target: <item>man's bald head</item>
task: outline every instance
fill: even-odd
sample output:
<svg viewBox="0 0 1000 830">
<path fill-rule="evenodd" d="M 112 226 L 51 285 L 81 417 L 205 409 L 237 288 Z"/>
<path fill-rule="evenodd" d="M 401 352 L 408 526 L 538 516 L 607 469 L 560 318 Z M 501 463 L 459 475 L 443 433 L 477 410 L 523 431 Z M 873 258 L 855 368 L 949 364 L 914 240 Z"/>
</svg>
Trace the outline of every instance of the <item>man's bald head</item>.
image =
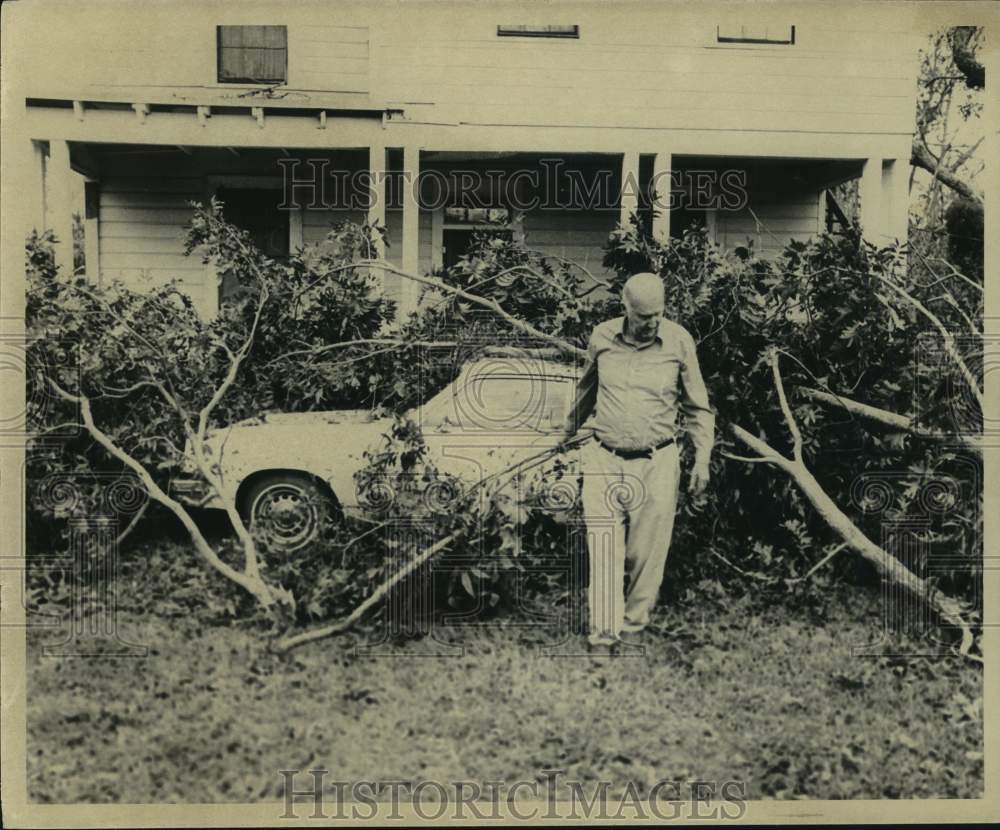
<svg viewBox="0 0 1000 830">
<path fill-rule="evenodd" d="M 659 277 L 651 273 L 645 272 L 631 276 L 624 285 L 622 298 L 625 308 L 625 314 L 629 336 L 634 340 L 641 343 L 652 340 L 655 336 L 664 310 L 665 300 L 663 284 Z"/>
<path fill-rule="evenodd" d="M 634 275 L 628 279 L 623 288 L 623 301 L 628 309 L 643 314 L 662 313 L 665 303 L 664 288 L 661 279 L 653 273 L 643 272 Z"/>
</svg>

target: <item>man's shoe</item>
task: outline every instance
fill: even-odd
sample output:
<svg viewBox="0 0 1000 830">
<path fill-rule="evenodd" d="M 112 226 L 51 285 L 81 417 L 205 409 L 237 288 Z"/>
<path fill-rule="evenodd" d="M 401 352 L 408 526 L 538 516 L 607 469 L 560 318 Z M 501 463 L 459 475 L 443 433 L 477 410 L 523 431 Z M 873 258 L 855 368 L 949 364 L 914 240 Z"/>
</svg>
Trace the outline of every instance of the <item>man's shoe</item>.
<svg viewBox="0 0 1000 830">
<path fill-rule="evenodd" d="M 615 657 L 620 653 L 620 646 L 619 641 L 607 641 L 603 640 L 601 641 L 588 643 L 588 652 L 590 657 L 594 659 L 599 659 Z"/>
</svg>

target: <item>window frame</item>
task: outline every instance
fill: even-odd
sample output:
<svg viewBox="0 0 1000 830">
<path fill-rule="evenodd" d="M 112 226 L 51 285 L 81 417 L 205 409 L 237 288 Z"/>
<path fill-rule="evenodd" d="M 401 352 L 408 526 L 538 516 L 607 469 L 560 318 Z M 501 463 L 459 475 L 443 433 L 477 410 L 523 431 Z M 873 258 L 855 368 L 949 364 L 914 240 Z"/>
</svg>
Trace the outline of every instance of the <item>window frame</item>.
<svg viewBox="0 0 1000 830">
<path fill-rule="evenodd" d="M 796 43 L 796 25 L 789 25 L 789 39 L 785 40 L 766 38 L 741 37 L 737 38 L 733 37 L 723 36 L 721 32 L 722 25 L 717 23 L 716 30 L 716 45 L 739 45 L 776 46 L 794 46 Z"/>
<path fill-rule="evenodd" d="M 288 37 L 288 26 L 283 24 L 250 25 L 246 24 L 216 24 L 216 84 L 255 84 L 264 85 L 287 84 L 289 72 Z M 256 28 L 279 29 L 284 32 L 284 61 L 283 65 L 284 77 L 280 79 L 258 79 L 246 77 L 223 77 L 223 29 L 245 29 L 248 28 Z M 243 47 L 247 48 L 267 48 L 265 47 Z M 230 50 L 236 47 L 225 47 Z"/>
<path fill-rule="evenodd" d="M 549 25 L 559 25 L 564 29 L 572 29 L 572 31 L 561 31 L 547 28 L 545 24 L 497 24 L 497 37 L 506 38 L 514 37 L 550 39 L 580 39 L 580 26 L 576 24 L 548 24 Z M 516 28 L 522 25 L 525 28 Z"/>
</svg>

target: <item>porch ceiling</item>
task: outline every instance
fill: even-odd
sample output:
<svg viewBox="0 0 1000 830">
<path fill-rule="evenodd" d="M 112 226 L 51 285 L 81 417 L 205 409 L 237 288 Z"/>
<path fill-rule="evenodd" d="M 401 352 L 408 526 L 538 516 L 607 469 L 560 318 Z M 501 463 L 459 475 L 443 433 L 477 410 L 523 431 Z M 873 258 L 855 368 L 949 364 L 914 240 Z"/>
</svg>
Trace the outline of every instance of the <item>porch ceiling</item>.
<svg viewBox="0 0 1000 830">
<path fill-rule="evenodd" d="M 729 168 L 746 170 L 752 178 L 767 179 L 783 179 L 789 182 L 815 189 L 828 188 L 861 175 L 863 159 L 808 158 L 796 157 L 780 158 L 730 155 L 724 156 L 714 156 L 674 155 L 673 168 L 690 170 L 699 169 L 720 171 Z"/>
<path fill-rule="evenodd" d="M 285 159 L 324 159 L 329 161 L 329 169 L 364 170 L 368 163 L 368 149 L 362 147 L 319 150 L 312 148 L 303 149 L 288 147 L 204 147 L 181 145 L 159 145 L 70 142 L 71 164 L 77 171 L 96 179 L 108 176 L 143 176 L 155 171 L 157 175 L 198 176 L 215 175 L 261 175 L 282 176 L 282 168 L 278 161 Z"/>
</svg>

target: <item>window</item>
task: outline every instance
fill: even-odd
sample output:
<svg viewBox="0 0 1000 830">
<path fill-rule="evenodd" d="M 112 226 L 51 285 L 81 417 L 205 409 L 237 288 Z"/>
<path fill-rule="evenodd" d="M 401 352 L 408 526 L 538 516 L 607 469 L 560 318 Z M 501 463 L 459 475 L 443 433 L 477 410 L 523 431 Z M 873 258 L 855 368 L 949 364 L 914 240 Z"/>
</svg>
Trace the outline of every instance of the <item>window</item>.
<svg viewBox="0 0 1000 830">
<path fill-rule="evenodd" d="M 508 208 L 476 208 L 446 207 L 444 212 L 441 241 L 441 263 L 446 270 L 454 267 L 460 259 L 469 253 L 477 236 L 501 239 L 509 241 L 515 239 L 516 221 Z"/>
<path fill-rule="evenodd" d="M 283 83 L 287 81 L 287 26 L 230 26 L 217 26 L 218 83 Z"/>
<path fill-rule="evenodd" d="M 737 43 L 791 45 L 795 44 L 795 26 L 771 26 L 760 24 L 722 24 L 717 27 L 717 43 Z"/>
<path fill-rule="evenodd" d="M 548 38 L 579 38 L 579 25 L 498 25 L 497 30 L 498 37 L 525 37 Z"/>
</svg>

